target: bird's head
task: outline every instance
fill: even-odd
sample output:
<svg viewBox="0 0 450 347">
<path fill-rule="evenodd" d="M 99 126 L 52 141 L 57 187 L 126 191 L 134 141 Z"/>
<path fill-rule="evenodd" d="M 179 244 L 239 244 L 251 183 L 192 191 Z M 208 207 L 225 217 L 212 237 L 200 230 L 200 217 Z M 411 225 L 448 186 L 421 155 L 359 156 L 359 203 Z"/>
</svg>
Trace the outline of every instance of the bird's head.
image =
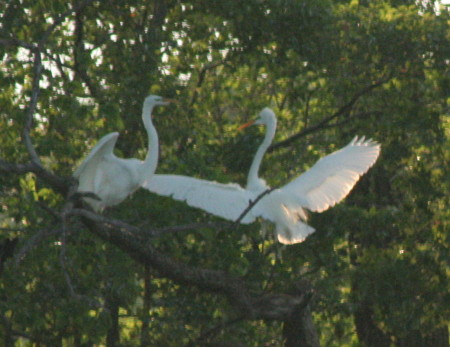
<svg viewBox="0 0 450 347">
<path fill-rule="evenodd" d="M 264 125 L 268 126 L 274 124 L 276 124 L 276 118 L 275 114 L 272 109 L 266 107 L 260 112 L 258 117 L 255 119 L 242 125 L 237 130 L 241 130 L 249 126 L 254 125 Z"/>
<path fill-rule="evenodd" d="M 169 104 L 170 103 L 175 101 L 170 99 L 169 99 L 161 97 L 161 96 L 154 95 L 150 95 L 148 96 L 147 96 L 144 102 L 144 104 L 151 105 L 160 105 L 164 106 Z"/>
</svg>

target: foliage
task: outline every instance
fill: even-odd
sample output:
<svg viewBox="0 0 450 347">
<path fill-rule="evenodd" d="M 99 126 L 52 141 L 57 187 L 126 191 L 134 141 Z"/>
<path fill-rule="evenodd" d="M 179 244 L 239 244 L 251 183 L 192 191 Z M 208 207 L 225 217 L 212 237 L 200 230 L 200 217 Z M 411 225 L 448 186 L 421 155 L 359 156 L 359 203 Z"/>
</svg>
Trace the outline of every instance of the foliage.
<svg viewBox="0 0 450 347">
<path fill-rule="evenodd" d="M 155 112 L 154 121 L 160 136 L 161 156 L 158 172 L 183 174 L 224 182 L 245 183 L 246 172 L 261 137 L 260 128 L 238 133 L 235 128 L 266 106 L 274 108 L 280 120 L 275 145 L 265 158 L 261 173 L 272 186 L 282 185 L 312 165 L 318 158 L 348 143 L 354 135 L 365 135 L 382 143 L 382 156 L 345 201 L 327 212 L 311 216 L 310 223 L 318 230 L 301 244 L 285 247 L 274 241 L 270 225 L 256 223 L 231 230 L 217 225 L 204 225 L 188 231 L 164 234 L 151 242 L 155 248 L 190 266 L 221 270 L 244 279 L 257 292 L 290 293 L 300 279 L 310 282 L 315 294 L 310 304 L 323 346 L 406 345 L 413 340 L 423 346 L 447 329 L 449 312 L 448 245 L 448 153 L 448 9 L 407 1 L 229 1 L 151 1 L 104 2 L 24 1 L 12 0 L 0 4 L 0 129 L 0 232 L 2 245 L 18 239 L 13 256 L 6 260 L 4 246 L 0 252 L 0 311 L 2 319 L 0 337 L 7 345 L 88 346 L 97 345 L 150 346 L 213 345 L 278 346 L 283 343 L 282 322 L 240 319 L 232 304 L 222 296 L 168 278 L 93 234 L 77 217 L 61 222 L 58 211 L 66 199 L 35 172 L 22 173 L 10 169 L 7 163 L 25 164 L 30 158 L 22 137 L 27 111 L 33 99 L 35 68 L 34 45 L 40 45 L 42 64 L 38 102 L 31 130 L 31 139 L 44 166 L 61 177 L 69 177 L 81 159 L 103 134 L 120 131 L 117 155 L 143 158 L 147 142 L 139 114 L 143 99 L 149 92 L 178 99 L 178 105 Z M 107 217 L 156 228 L 220 220 L 185 205 L 141 190 L 123 203 L 104 212 Z"/>
</svg>

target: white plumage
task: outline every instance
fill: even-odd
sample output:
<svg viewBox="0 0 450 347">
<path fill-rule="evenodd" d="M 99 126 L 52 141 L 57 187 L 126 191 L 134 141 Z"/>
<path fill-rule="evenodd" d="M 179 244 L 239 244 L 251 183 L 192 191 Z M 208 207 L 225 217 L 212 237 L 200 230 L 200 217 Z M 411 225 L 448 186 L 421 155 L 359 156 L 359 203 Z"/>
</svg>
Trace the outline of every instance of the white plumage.
<svg viewBox="0 0 450 347">
<path fill-rule="evenodd" d="M 74 173 L 73 176 L 79 180 L 78 192 L 83 193 L 89 192 L 94 194 L 101 200 L 97 200 L 89 197 L 83 198 L 95 211 L 99 211 L 106 207 L 115 205 L 120 203 L 141 186 L 143 182 L 147 180 L 152 176 L 156 169 L 158 161 L 158 136 L 151 120 L 151 114 L 155 105 L 167 105 L 170 101 L 159 96 L 149 95 L 144 102 L 142 116 L 143 122 L 148 135 L 148 151 L 144 161 L 132 158 L 128 159 L 119 158 L 112 153 L 119 135 L 116 131 L 102 137 Z"/>
<path fill-rule="evenodd" d="M 360 177 L 374 164 L 380 154 L 380 145 L 370 140 L 355 137 L 347 146 L 329 155 L 322 158 L 309 170 L 299 176 L 286 185 L 267 194 L 246 214 L 241 223 L 252 223 L 258 216 L 275 223 L 278 240 L 286 244 L 291 244 L 303 241 L 315 229 L 304 223 L 307 218 L 305 209 L 316 212 L 321 212 L 333 206 L 347 196 Z M 267 127 L 264 140 L 258 149 L 250 169 L 245 189 L 236 184 L 225 184 L 189 177 L 177 175 L 154 175 L 151 179 L 144 183 L 143 187 L 159 195 L 170 196 L 177 200 L 185 201 L 188 205 L 202 209 L 214 215 L 233 221 L 237 219 L 248 206 L 250 202 L 255 200 L 259 195 L 269 188 L 262 179 L 258 178 L 258 171 L 264 154 L 271 143 L 275 134 L 276 126 L 276 118 L 274 112 L 266 107 L 260 114 L 258 120 L 245 124 L 243 127 L 253 124 L 263 124 Z"/>
</svg>

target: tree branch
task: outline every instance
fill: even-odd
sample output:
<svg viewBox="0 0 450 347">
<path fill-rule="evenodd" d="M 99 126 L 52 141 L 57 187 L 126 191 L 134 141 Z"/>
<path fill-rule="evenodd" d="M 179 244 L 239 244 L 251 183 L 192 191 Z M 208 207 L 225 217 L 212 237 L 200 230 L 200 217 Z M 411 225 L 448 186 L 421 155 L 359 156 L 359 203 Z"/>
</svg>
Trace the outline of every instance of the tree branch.
<svg viewBox="0 0 450 347">
<path fill-rule="evenodd" d="M 306 299 L 308 293 L 299 292 L 295 295 L 279 294 L 271 294 L 252 290 L 242 278 L 232 276 L 225 271 L 205 269 L 186 265 L 171 258 L 155 249 L 151 244 L 151 239 L 146 232 L 138 228 L 116 220 L 112 220 L 83 209 L 73 209 L 71 214 L 81 216 L 89 230 L 104 240 L 113 244 L 130 255 L 133 259 L 142 264 L 150 266 L 157 270 L 159 274 L 178 283 L 197 287 L 205 291 L 224 295 L 228 298 L 231 305 L 246 319 L 258 319 L 283 320 L 290 316 Z"/>
<path fill-rule="evenodd" d="M 210 63 L 204 65 L 200 70 L 198 74 L 198 80 L 191 99 L 188 106 L 192 107 L 195 103 L 197 99 L 198 95 L 198 91 L 202 85 L 205 79 L 206 75 L 207 72 L 216 68 L 221 65 L 223 65 L 227 62 L 227 58 L 214 62 L 210 62 Z"/>
<path fill-rule="evenodd" d="M 64 22 L 65 19 L 73 13 L 79 11 L 85 7 L 91 4 L 94 0 L 83 0 L 76 3 L 74 4 L 72 8 L 64 12 L 59 16 L 56 18 L 54 18 L 54 21 L 44 33 L 40 39 L 39 42 L 40 46 L 44 44 L 48 39 L 55 29 Z"/>
<path fill-rule="evenodd" d="M 336 112 L 320 121 L 320 122 L 314 125 L 304 129 L 298 133 L 284 140 L 274 144 L 269 147 L 268 152 L 275 150 L 280 148 L 287 147 L 297 140 L 309 134 L 330 126 L 330 122 L 339 117 L 344 115 L 348 115 L 351 111 L 356 102 L 363 96 L 367 94 L 376 88 L 382 85 L 387 82 L 393 77 L 391 73 L 387 77 L 383 78 L 378 81 L 367 86 L 354 95 L 349 102 L 339 108 Z"/>
<path fill-rule="evenodd" d="M 234 223 L 235 228 L 236 227 L 240 224 L 243 219 L 256 204 L 266 195 L 270 193 L 274 190 L 278 188 L 275 187 L 273 188 L 271 188 L 267 189 L 257 196 L 257 197 L 254 201 L 250 201 L 249 204 L 246 209 L 245 209 Z"/>
<path fill-rule="evenodd" d="M 30 158 L 30 163 L 24 164 L 12 164 L 0 159 L 0 170 L 10 172 L 21 173 L 32 172 L 45 181 L 58 191 L 64 195 L 67 191 L 69 186 L 66 180 L 54 174 L 50 171 L 44 168 L 31 139 L 31 130 L 33 125 L 33 121 L 37 106 L 40 90 L 40 82 L 42 74 L 42 58 L 41 56 L 44 45 L 53 31 L 65 20 L 65 18 L 75 11 L 77 11 L 93 2 L 93 0 L 84 0 L 75 4 L 72 9 L 65 12 L 55 20 L 53 24 L 44 32 L 37 45 L 28 43 L 14 38 L 0 39 L 0 44 L 8 46 L 17 46 L 25 48 L 29 50 L 33 53 L 33 73 L 31 95 L 29 104 L 25 114 L 25 119 L 22 134 L 22 138 Z"/>
<path fill-rule="evenodd" d="M 34 115 L 36 111 L 38 98 L 40 93 L 40 89 L 39 85 L 41 77 L 42 71 L 42 66 L 41 53 L 39 47 L 32 50 L 34 55 L 33 68 L 33 77 L 32 84 L 31 97 L 25 116 L 24 128 L 23 129 L 22 138 L 24 142 L 31 159 L 31 162 L 37 166 L 42 167 L 42 164 L 38 155 L 31 140 L 30 132 L 31 132 Z"/>
<path fill-rule="evenodd" d="M 0 158 L 0 172 L 6 173 L 10 173 L 23 174 L 34 171 L 34 164 L 30 163 L 22 164 L 10 163 Z"/>
<path fill-rule="evenodd" d="M 18 174 L 25 174 L 30 172 L 36 174 L 37 177 L 41 179 L 52 187 L 56 191 L 63 195 L 67 193 L 69 185 L 68 183 L 74 178 L 68 177 L 61 177 L 56 175 L 45 169 L 45 168 L 34 162 L 30 162 L 23 164 L 10 163 L 0 158 L 0 172 L 9 174 L 13 173 Z"/>
</svg>

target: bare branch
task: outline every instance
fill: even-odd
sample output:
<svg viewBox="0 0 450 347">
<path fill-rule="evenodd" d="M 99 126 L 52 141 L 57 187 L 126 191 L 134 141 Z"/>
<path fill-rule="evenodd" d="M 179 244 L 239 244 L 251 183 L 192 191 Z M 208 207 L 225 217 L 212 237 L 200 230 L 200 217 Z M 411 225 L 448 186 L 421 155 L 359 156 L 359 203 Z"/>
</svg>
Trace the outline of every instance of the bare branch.
<svg viewBox="0 0 450 347">
<path fill-rule="evenodd" d="M 69 177 L 61 177 L 54 174 L 34 162 L 30 162 L 25 164 L 21 164 L 11 163 L 4 160 L 0 158 L 0 172 L 3 172 L 9 174 L 13 173 L 18 174 L 25 174 L 30 172 L 35 174 L 41 179 L 51 186 L 58 192 L 65 196 L 68 188 L 68 183 L 73 179 Z"/>
<path fill-rule="evenodd" d="M 383 78 L 376 82 L 369 85 L 361 90 L 353 96 L 351 100 L 341 107 L 333 114 L 325 118 L 321 121 L 315 125 L 311 126 L 288 138 L 284 140 L 274 144 L 269 147 L 268 151 L 270 152 L 279 148 L 288 147 L 292 143 L 301 138 L 309 134 L 325 128 L 329 126 L 330 122 L 339 117 L 344 115 L 348 115 L 351 111 L 356 102 L 364 95 L 368 94 L 369 92 L 378 87 L 389 81 L 392 77 L 392 75 L 388 75 L 387 77 Z"/>
<path fill-rule="evenodd" d="M 261 193 L 254 201 L 250 201 L 248 206 L 247 207 L 236 220 L 234 223 L 234 224 L 236 227 L 240 224 L 243 219 L 256 204 L 266 195 L 270 193 L 274 190 L 278 188 L 274 187 L 266 190 Z"/>
<path fill-rule="evenodd" d="M 15 38 L 0 39 L 0 44 L 8 46 L 16 46 L 28 49 L 33 53 L 33 71 L 31 95 L 29 104 L 25 114 L 25 118 L 22 136 L 24 143 L 31 160 L 31 162 L 26 164 L 12 164 L 0 159 L 0 171 L 20 173 L 32 172 L 54 187 L 58 191 L 63 194 L 67 191 L 68 187 L 64 179 L 54 174 L 50 171 L 44 168 L 32 142 L 31 137 L 31 132 L 33 125 L 34 116 L 36 112 L 38 100 L 40 92 L 40 82 L 42 74 L 42 53 L 43 47 L 48 38 L 51 34 L 65 19 L 68 16 L 75 11 L 77 11 L 93 2 L 93 0 L 84 0 L 75 4 L 72 9 L 65 12 L 55 20 L 42 36 L 37 45 L 28 43 Z"/>
<path fill-rule="evenodd" d="M 30 44 L 21 40 L 14 38 L 8 39 L 0 39 L 0 44 L 8 46 L 11 45 L 25 48 L 30 50 L 33 54 L 33 76 L 32 83 L 31 98 L 25 115 L 24 128 L 23 126 L 22 138 L 24 142 L 31 159 L 31 164 L 33 164 L 42 167 L 41 162 L 32 143 L 30 134 L 34 115 L 37 106 L 37 102 L 40 91 L 39 85 L 42 72 L 42 67 L 41 54 L 39 45 Z"/>
<path fill-rule="evenodd" d="M 228 60 L 226 57 L 225 59 L 214 62 L 209 63 L 204 65 L 200 70 L 198 76 L 197 84 L 189 104 L 192 107 L 195 103 L 197 99 L 198 95 L 198 90 L 202 85 L 204 81 L 207 72 L 216 68 L 219 66 L 224 65 Z"/>
<path fill-rule="evenodd" d="M 35 167 L 34 164 L 30 163 L 24 164 L 20 164 L 10 163 L 1 159 L 0 160 L 0 172 L 9 173 L 24 174 L 29 172 L 33 172 Z"/>
<path fill-rule="evenodd" d="M 180 284 L 195 286 L 208 292 L 223 294 L 228 298 L 231 305 L 244 317 L 248 319 L 268 319 L 283 320 L 296 310 L 305 300 L 307 293 L 299 292 L 293 295 L 281 294 L 267 294 L 263 292 L 256 292 L 248 287 L 246 282 L 240 278 L 232 276 L 226 272 L 218 270 L 213 270 L 190 266 L 175 260 L 155 249 L 151 244 L 151 237 L 145 232 L 136 227 L 116 220 L 112 220 L 88 211 L 80 209 L 74 209 L 71 214 L 82 216 L 85 223 L 89 230 L 104 240 L 113 244 L 127 253 L 139 263 L 150 266 L 157 270 L 159 274 Z"/>
<path fill-rule="evenodd" d="M 37 49 L 37 46 L 15 38 L 10 38 L 8 39 L 0 39 L 0 44 L 6 46 L 15 46 L 22 47 L 28 49 L 32 51 Z"/>
</svg>

